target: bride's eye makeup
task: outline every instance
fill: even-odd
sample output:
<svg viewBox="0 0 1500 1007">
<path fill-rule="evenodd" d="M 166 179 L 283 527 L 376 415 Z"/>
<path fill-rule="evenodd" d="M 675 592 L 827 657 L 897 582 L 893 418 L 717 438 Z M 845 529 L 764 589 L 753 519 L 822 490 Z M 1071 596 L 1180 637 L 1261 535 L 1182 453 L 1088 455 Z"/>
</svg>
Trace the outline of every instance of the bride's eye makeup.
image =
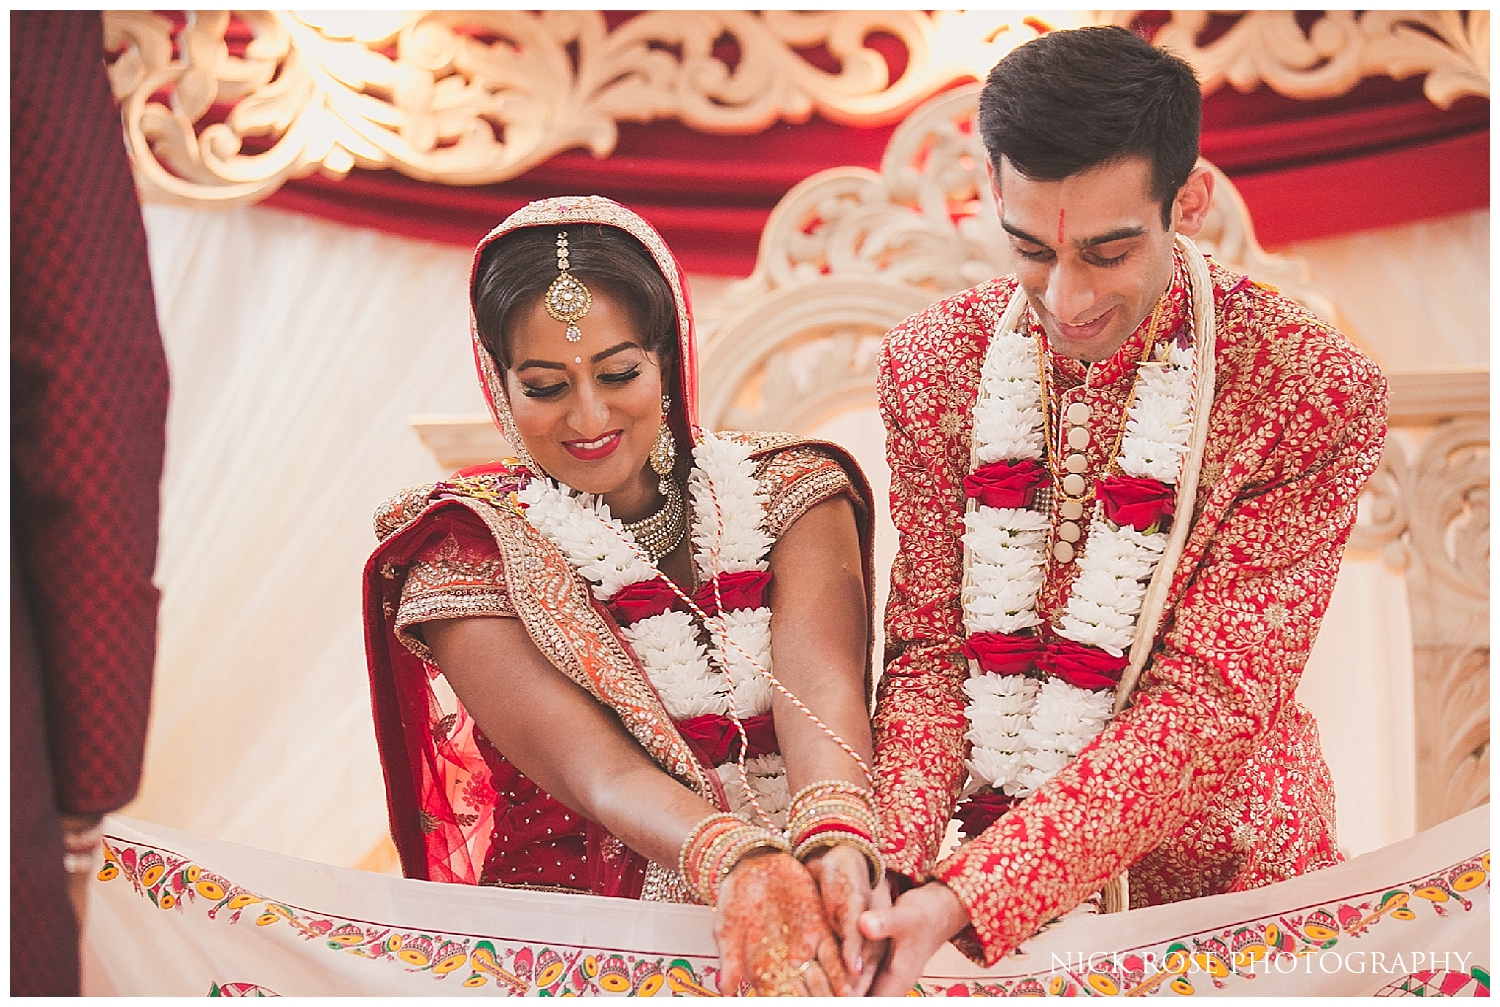
<svg viewBox="0 0 1500 1007">
<path fill-rule="evenodd" d="M 524 395 L 530 398 L 537 398 L 544 399 L 554 397 L 567 387 L 566 381 L 544 386 L 535 386 L 522 383 L 522 390 Z"/>
<path fill-rule="evenodd" d="M 625 384 L 640 376 L 642 366 L 638 363 L 626 370 L 615 372 L 604 372 L 599 375 L 599 380 L 609 384 Z"/>
</svg>

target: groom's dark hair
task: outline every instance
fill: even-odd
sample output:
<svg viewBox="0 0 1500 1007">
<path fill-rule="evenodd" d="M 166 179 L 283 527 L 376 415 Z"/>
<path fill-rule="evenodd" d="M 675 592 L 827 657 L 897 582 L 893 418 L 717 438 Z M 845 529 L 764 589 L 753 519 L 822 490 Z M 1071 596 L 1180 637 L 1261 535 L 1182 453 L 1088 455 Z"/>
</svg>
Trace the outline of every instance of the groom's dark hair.
<svg viewBox="0 0 1500 1007">
<path fill-rule="evenodd" d="M 1152 166 L 1152 198 L 1162 201 L 1163 226 L 1170 228 L 1172 201 L 1197 162 L 1201 127 L 1201 89 L 1190 64 L 1121 27 L 1089 27 L 1051 32 L 1013 50 L 993 68 L 980 96 L 978 127 L 997 177 L 1002 156 L 1025 179 L 1055 182 L 1085 170 L 1133 156 L 1144 157 Z"/>
</svg>

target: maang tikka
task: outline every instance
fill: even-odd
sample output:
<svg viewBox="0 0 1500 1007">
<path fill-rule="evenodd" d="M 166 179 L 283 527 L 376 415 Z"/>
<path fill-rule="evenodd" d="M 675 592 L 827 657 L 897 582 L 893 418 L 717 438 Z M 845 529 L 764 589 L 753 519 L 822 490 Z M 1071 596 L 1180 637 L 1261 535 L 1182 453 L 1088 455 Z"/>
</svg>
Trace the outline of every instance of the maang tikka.
<svg viewBox="0 0 1500 1007">
<path fill-rule="evenodd" d="M 544 304 L 549 315 L 559 321 L 568 323 L 565 334 L 567 341 L 576 342 L 581 340 L 582 334 L 576 323 L 590 311 L 592 299 L 590 291 L 575 277 L 569 272 L 569 251 L 566 231 L 559 231 L 557 239 L 557 261 L 559 274 L 544 295 Z"/>
<path fill-rule="evenodd" d="M 663 395 L 662 402 L 662 420 L 656 440 L 652 447 L 648 457 L 649 466 L 659 477 L 659 490 L 663 495 L 667 495 L 672 485 L 670 478 L 673 472 L 676 454 L 675 445 L 668 423 L 671 402 L 669 396 Z"/>
</svg>

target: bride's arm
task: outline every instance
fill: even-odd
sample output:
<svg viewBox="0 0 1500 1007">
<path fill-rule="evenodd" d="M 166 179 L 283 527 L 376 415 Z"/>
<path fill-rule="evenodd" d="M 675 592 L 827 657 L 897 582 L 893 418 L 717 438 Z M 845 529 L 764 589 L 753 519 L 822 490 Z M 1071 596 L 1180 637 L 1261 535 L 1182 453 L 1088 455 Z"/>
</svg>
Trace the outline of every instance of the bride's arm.
<svg viewBox="0 0 1500 1007">
<path fill-rule="evenodd" d="M 717 810 L 660 769 L 625 729 L 615 714 L 552 666 L 537 649 L 517 619 L 469 618 L 424 623 L 424 638 L 452 688 L 489 739 L 517 769 L 559 802 L 604 826 L 630 848 L 661 865 L 676 865 L 679 851 L 696 824 Z M 725 993 L 735 992 L 742 977 L 767 993 L 786 981 L 774 966 L 818 959 L 827 977 L 803 975 L 812 994 L 849 991 L 835 942 L 818 906 L 817 889 L 808 873 L 786 854 L 756 850 L 740 860 L 720 887 L 715 932 L 720 945 Z"/>
<path fill-rule="evenodd" d="M 530 780 L 567 807 L 601 824 L 633 850 L 662 865 L 675 865 L 679 849 L 696 822 L 716 809 L 660 769 L 625 729 L 614 713 L 561 673 L 539 652 L 518 619 L 473 618 L 427 622 L 423 627 L 425 639 L 451 687 L 492 743 Z"/>
<path fill-rule="evenodd" d="M 813 506 L 784 531 L 770 554 L 773 674 L 869 766 L 873 766 L 871 727 L 865 685 L 868 616 L 861 553 L 853 506 L 846 495 L 838 495 Z M 806 862 L 822 889 L 825 912 L 843 944 L 844 962 L 862 989 L 880 949 L 868 948 L 857 926 L 858 917 L 871 903 L 870 867 L 865 855 L 851 845 L 838 845 L 813 853 Z M 785 761 L 790 792 L 827 780 L 842 780 L 866 789 L 871 783 L 859 764 L 782 694 L 776 693 L 773 706 L 777 734 Z"/>
</svg>

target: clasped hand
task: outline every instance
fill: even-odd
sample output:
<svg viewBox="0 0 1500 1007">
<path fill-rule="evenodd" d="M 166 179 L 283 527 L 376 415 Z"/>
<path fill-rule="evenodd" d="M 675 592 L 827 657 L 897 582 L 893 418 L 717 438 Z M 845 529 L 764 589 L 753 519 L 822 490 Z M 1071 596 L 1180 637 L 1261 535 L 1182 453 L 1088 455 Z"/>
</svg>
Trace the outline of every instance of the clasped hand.
<svg viewBox="0 0 1500 1007">
<path fill-rule="evenodd" d="M 884 949 L 884 941 L 868 939 L 858 928 L 862 912 L 890 906 L 884 883 L 872 890 L 867 859 L 851 846 L 834 846 L 810 856 L 806 866 L 787 854 L 776 852 L 753 853 L 739 862 L 719 887 L 715 932 L 721 954 L 720 990 L 729 995 L 748 987 L 757 995 L 859 996 L 867 992 Z"/>
</svg>

